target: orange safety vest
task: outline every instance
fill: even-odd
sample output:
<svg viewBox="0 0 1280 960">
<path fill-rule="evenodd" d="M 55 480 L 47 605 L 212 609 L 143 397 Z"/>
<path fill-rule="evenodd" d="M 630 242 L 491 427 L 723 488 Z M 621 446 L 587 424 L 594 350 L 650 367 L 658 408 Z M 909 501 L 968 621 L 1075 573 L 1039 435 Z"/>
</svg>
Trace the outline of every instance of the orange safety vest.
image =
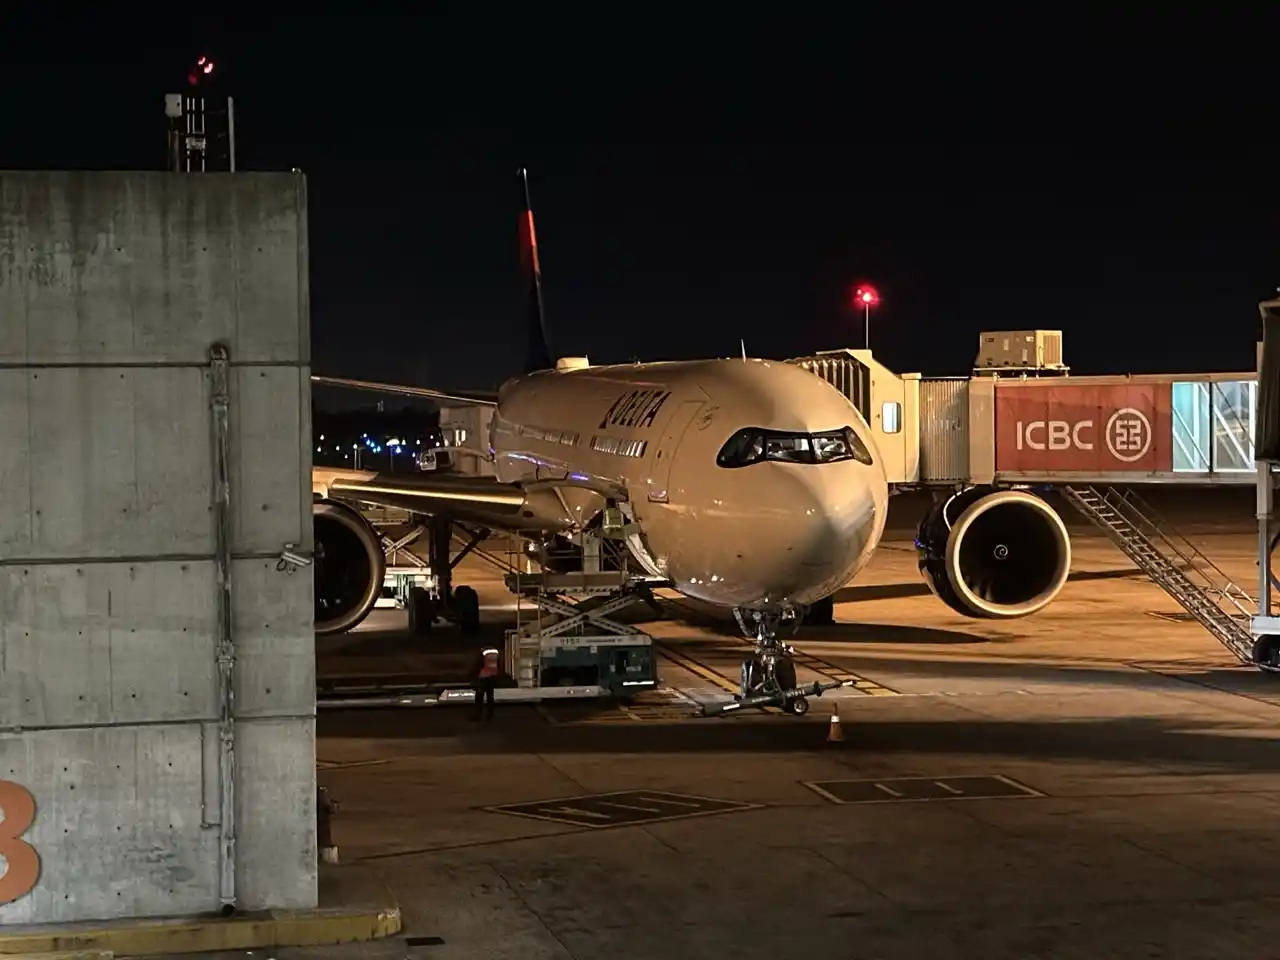
<svg viewBox="0 0 1280 960">
<path fill-rule="evenodd" d="M 483 655 L 483 663 L 479 673 L 480 678 L 489 678 L 498 676 L 500 670 L 499 665 L 499 653 L 495 650 L 486 650 Z"/>
</svg>

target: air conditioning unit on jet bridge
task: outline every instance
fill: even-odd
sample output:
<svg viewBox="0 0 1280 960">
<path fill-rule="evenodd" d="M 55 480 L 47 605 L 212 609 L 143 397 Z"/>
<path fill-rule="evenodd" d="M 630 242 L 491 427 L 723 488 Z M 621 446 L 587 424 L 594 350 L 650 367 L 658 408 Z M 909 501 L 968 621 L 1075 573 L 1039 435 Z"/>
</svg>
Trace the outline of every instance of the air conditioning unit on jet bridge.
<svg viewBox="0 0 1280 960">
<path fill-rule="evenodd" d="M 1069 369 L 1062 362 L 1062 332 L 1050 330 L 984 332 L 980 334 L 978 354 L 974 364 L 974 373 L 1030 372 L 1037 371 L 1064 373 Z"/>
</svg>

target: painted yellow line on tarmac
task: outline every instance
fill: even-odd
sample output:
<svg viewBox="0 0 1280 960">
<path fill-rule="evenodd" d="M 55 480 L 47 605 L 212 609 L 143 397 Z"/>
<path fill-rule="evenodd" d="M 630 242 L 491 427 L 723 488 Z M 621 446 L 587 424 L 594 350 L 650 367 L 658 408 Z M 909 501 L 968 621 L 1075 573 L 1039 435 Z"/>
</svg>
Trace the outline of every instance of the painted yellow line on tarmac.
<svg viewBox="0 0 1280 960">
<path fill-rule="evenodd" d="M 740 686 L 709 667 L 655 640 L 654 645 L 660 655 L 674 664 L 713 684 L 726 692 L 737 695 L 740 691 Z M 777 708 L 771 706 L 762 708 L 763 713 L 772 714 L 780 713 Z"/>
<path fill-rule="evenodd" d="M 831 662 L 796 649 L 792 657 L 793 663 L 843 683 L 849 684 L 863 694 L 874 696 L 900 696 L 899 692 L 857 674 L 851 672 Z"/>
</svg>

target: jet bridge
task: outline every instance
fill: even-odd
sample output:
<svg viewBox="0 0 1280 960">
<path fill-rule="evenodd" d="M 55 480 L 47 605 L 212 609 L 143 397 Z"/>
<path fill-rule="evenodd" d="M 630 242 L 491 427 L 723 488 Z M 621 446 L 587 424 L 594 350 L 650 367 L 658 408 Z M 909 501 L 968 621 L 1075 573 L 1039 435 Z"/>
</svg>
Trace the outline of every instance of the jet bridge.
<svg viewBox="0 0 1280 960">
<path fill-rule="evenodd" d="M 1063 361 L 1061 330 L 982 332 L 971 377 L 935 378 L 891 372 L 866 350 L 833 350 L 791 360 L 830 382 L 854 403 L 871 427 L 890 483 L 895 490 L 935 488 L 940 491 L 1054 488 L 1240 661 L 1268 670 L 1280 670 L 1280 617 L 1272 617 L 1270 589 L 1280 583 L 1271 573 L 1270 548 L 1276 539 L 1272 466 L 1254 458 L 1280 460 L 1280 329 L 1267 328 L 1272 346 L 1270 369 L 1259 346 L 1259 363 L 1270 400 L 1259 403 L 1259 372 L 1098 376 L 1072 376 Z M 1260 583 L 1255 597 L 1161 519 L 1131 487 L 1149 484 L 1197 486 L 1258 485 Z M 1279 323 L 1280 300 L 1261 305 L 1264 323 Z M 1265 438 L 1256 448 L 1255 433 Z"/>
<path fill-rule="evenodd" d="M 1252 484 L 1254 480 L 1254 430 L 1258 378 L 1256 372 L 1087 376 L 1072 376 L 1062 362 L 1061 333 L 1057 331 L 983 332 L 971 377 L 928 378 L 918 373 L 895 374 L 863 349 L 830 350 L 790 360 L 826 380 L 851 400 L 870 426 L 890 483 L 898 488 L 979 484 L 1099 483 L 1104 484 Z"/>
</svg>

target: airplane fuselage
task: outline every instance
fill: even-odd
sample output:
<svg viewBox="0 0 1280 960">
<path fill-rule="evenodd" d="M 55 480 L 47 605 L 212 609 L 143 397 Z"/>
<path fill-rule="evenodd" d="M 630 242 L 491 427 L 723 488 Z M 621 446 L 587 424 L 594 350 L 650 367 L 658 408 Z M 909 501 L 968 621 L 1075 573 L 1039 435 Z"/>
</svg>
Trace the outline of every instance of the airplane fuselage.
<svg viewBox="0 0 1280 960">
<path fill-rule="evenodd" d="M 883 532 L 889 498 L 886 477 L 869 430 L 854 406 L 829 384 L 795 365 L 763 360 L 708 360 L 593 367 L 535 374 L 510 381 L 501 392 L 489 442 L 500 482 L 553 486 L 572 522 L 585 524 L 609 496 L 627 504 L 638 532 L 627 541 L 639 561 L 688 596 L 727 606 L 764 609 L 811 603 L 835 592 L 868 561 Z M 805 454 L 805 450 L 840 450 L 845 442 L 861 449 L 862 456 Z M 842 430 L 853 434 L 833 442 L 831 435 Z M 753 460 L 752 448 L 771 452 Z"/>
</svg>

